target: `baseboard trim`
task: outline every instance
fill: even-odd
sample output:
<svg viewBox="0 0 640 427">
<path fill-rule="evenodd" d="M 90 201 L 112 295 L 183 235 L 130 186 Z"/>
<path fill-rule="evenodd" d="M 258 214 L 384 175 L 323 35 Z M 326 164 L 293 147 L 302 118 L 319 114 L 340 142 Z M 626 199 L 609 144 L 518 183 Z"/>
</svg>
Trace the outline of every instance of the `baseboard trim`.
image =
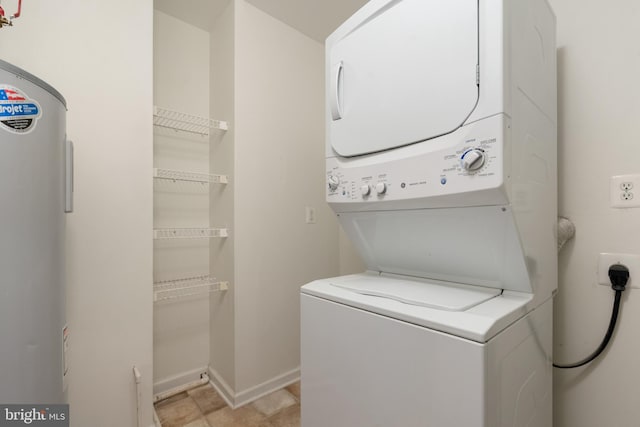
<svg viewBox="0 0 640 427">
<path fill-rule="evenodd" d="M 207 372 L 207 367 L 202 367 L 189 371 L 170 377 L 163 379 L 153 384 L 153 391 L 154 397 L 161 393 L 163 393 L 192 382 L 199 380 L 201 378 L 201 374 Z"/>
<path fill-rule="evenodd" d="M 209 372 L 210 382 L 231 408 L 235 409 L 250 403 L 272 392 L 280 389 L 298 381 L 300 378 L 300 367 L 280 375 L 262 383 L 237 393 L 233 390 L 215 370 L 209 367 Z"/>
<path fill-rule="evenodd" d="M 240 407 L 260 398 L 261 397 L 295 382 L 300 379 L 300 368 L 297 368 L 288 372 L 250 388 L 236 394 L 235 399 L 235 407 Z"/>
<path fill-rule="evenodd" d="M 153 421 L 154 423 L 149 427 L 162 427 L 158 416 L 154 406 L 153 411 Z"/>
<path fill-rule="evenodd" d="M 233 390 L 226 382 L 210 365 L 208 368 L 210 383 L 214 388 L 231 408 L 235 408 L 234 404 L 235 398 L 235 394 Z"/>
</svg>

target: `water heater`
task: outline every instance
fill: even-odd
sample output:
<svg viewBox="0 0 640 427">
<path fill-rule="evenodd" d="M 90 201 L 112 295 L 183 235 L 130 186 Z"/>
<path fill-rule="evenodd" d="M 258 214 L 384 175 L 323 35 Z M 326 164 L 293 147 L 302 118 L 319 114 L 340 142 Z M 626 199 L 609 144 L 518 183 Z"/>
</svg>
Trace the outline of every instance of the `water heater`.
<svg viewBox="0 0 640 427">
<path fill-rule="evenodd" d="M 61 94 L 42 80 L 0 59 L 0 222 L 3 235 L 0 241 L 0 400 L 1 404 L 48 404 L 65 403 L 65 348 L 68 335 L 65 317 L 65 213 L 72 211 L 72 147 L 65 134 L 66 103 Z"/>
</svg>

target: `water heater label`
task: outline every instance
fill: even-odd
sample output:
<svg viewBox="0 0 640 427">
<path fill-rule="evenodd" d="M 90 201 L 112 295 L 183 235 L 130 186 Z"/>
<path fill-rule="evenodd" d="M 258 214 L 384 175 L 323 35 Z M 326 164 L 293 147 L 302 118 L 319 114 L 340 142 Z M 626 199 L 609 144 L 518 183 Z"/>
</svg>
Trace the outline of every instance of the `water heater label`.
<svg viewBox="0 0 640 427">
<path fill-rule="evenodd" d="M 35 128 L 37 121 L 41 115 L 41 109 L 39 104 L 35 100 L 29 99 L 27 95 L 19 89 L 5 84 L 0 84 L 0 127 L 8 132 L 19 134 L 25 134 L 30 132 Z"/>
</svg>

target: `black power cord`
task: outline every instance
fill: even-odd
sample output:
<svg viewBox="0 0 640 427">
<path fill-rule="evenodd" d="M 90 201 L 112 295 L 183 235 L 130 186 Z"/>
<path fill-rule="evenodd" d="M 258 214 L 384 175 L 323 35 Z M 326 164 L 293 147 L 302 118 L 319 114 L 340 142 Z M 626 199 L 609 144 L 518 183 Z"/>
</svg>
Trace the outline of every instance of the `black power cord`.
<svg viewBox="0 0 640 427">
<path fill-rule="evenodd" d="M 606 334 L 598 348 L 590 355 L 581 361 L 565 365 L 561 365 L 554 363 L 553 367 L 561 369 L 569 369 L 583 366 L 595 360 L 606 348 L 614 332 L 620 306 L 622 292 L 624 291 L 629 278 L 629 271 L 626 266 L 619 264 L 610 266 L 608 273 L 615 295 L 611 317 Z"/>
</svg>

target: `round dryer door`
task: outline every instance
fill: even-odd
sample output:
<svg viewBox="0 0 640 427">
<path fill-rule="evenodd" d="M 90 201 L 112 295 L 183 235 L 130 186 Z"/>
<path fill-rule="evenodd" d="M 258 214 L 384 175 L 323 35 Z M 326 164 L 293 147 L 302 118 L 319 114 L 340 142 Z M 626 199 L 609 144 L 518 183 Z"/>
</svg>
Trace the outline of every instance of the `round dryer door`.
<svg viewBox="0 0 640 427">
<path fill-rule="evenodd" d="M 476 73 L 478 61 L 478 11 L 477 0 L 393 0 L 385 2 L 371 1 L 348 20 L 327 39 L 327 55 L 326 74 L 328 131 L 332 147 L 341 156 L 349 157 L 386 150 L 433 138 L 451 132 L 461 126 L 476 105 L 478 94 Z"/>
</svg>

